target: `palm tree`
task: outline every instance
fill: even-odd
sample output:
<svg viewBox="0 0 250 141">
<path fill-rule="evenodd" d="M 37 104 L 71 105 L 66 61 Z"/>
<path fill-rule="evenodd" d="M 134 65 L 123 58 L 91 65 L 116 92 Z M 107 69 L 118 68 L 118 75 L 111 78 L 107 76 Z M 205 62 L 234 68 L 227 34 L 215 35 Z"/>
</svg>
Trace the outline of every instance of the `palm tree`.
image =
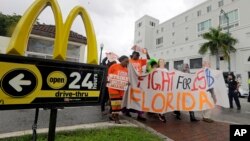
<svg viewBox="0 0 250 141">
<path fill-rule="evenodd" d="M 211 54 L 216 56 L 216 69 L 219 70 L 220 68 L 220 53 L 222 53 L 224 58 L 229 61 L 230 59 L 230 52 L 235 52 L 236 50 L 234 47 L 234 45 L 238 42 L 237 39 L 233 38 L 233 37 L 226 33 L 223 33 L 221 28 L 217 27 L 219 28 L 210 28 L 209 32 L 205 33 L 202 35 L 203 39 L 208 40 L 207 42 L 203 43 L 199 50 L 199 52 L 202 56 L 203 55 L 208 52 L 208 49 L 211 53 Z"/>
</svg>

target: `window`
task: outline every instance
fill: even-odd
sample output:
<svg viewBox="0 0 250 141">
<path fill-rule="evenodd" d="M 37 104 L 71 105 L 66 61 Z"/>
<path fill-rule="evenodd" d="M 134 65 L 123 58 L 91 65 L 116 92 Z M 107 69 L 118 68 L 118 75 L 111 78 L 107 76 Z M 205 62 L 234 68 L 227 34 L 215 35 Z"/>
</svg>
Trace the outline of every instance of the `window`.
<svg viewBox="0 0 250 141">
<path fill-rule="evenodd" d="M 140 36 L 140 32 L 138 32 L 138 36 Z"/>
<path fill-rule="evenodd" d="M 189 21 L 188 20 L 188 16 L 185 17 L 185 22 Z"/>
<path fill-rule="evenodd" d="M 205 21 L 204 22 L 198 23 L 198 32 L 200 32 L 208 30 L 211 26 L 211 19 Z"/>
<path fill-rule="evenodd" d="M 201 16 L 201 10 L 199 10 L 198 12 L 197 10 L 197 15 L 198 17 Z"/>
<path fill-rule="evenodd" d="M 172 27 L 175 27 L 175 22 L 173 22 L 172 25 Z"/>
<path fill-rule="evenodd" d="M 220 61 L 223 61 L 224 59 L 224 57 L 222 55 L 220 58 Z"/>
<path fill-rule="evenodd" d="M 157 35 L 159 32 L 158 28 L 156 31 Z"/>
<path fill-rule="evenodd" d="M 142 22 L 141 21 L 138 25 L 138 27 L 141 27 L 142 26 Z"/>
<path fill-rule="evenodd" d="M 180 61 L 174 61 L 174 69 L 181 71 L 182 69 L 182 68 L 184 61 L 182 60 L 178 60 Z"/>
<path fill-rule="evenodd" d="M 159 37 L 161 38 L 157 38 L 156 41 L 156 45 L 162 44 L 163 42 L 163 37 Z"/>
<path fill-rule="evenodd" d="M 220 21 L 220 25 L 224 25 L 225 24 L 226 26 L 227 22 L 227 20 L 226 16 L 227 14 L 228 18 L 229 18 L 229 24 L 234 22 L 238 21 L 238 9 L 231 11 L 227 13 L 226 12 L 226 15 L 224 14 L 221 14 L 219 21 Z"/>
<path fill-rule="evenodd" d="M 218 3 L 218 7 L 222 7 L 224 4 L 223 0 L 220 0 Z"/>
<path fill-rule="evenodd" d="M 165 64 L 165 68 L 169 70 L 169 62 L 166 62 Z"/>
<path fill-rule="evenodd" d="M 151 21 L 150 20 L 150 25 L 154 27 L 155 27 L 155 23 Z"/>
<path fill-rule="evenodd" d="M 188 41 L 190 39 L 187 37 L 186 36 L 185 41 Z"/>
<path fill-rule="evenodd" d="M 28 52 L 27 55 L 33 57 L 49 59 L 52 59 L 53 47 L 53 41 L 50 41 L 42 39 L 30 38 L 29 41 L 27 51 Z M 68 45 L 67 52 L 67 56 L 66 60 L 68 61 L 79 62 L 80 54 L 80 46 L 69 44 Z"/>
<path fill-rule="evenodd" d="M 176 35 L 175 34 L 175 32 L 172 32 L 172 36 Z"/>
<path fill-rule="evenodd" d="M 198 58 L 194 59 L 190 59 L 190 69 L 197 69 L 202 68 L 202 58 Z"/>
<path fill-rule="evenodd" d="M 161 30 L 161 32 L 164 32 L 164 27 L 162 27 Z"/>
<path fill-rule="evenodd" d="M 175 43 L 173 40 L 172 44 L 174 45 Z"/>
<path fill-rule="evenodd" d="M 211 5 L 207 7 L 207 13 L 211 12 L 212 8 Z"/>
</svg>

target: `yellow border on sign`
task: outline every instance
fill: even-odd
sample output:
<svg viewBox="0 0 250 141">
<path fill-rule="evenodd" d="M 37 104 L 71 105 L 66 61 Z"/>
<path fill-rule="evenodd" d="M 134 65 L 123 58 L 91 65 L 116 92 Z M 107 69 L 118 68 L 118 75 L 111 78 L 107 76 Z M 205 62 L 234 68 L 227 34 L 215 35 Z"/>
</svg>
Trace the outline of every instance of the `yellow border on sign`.
<svg viewBox="0 0 250 141">
<path fill-rule="evenodd" d="M 6 62 L 0 62 L 1 67 L 1 72 L 9 72 L 11 70 L 17 70 L 17 68 L 22 69 L 24 69 L 33 73 L 37 80 L 37 85 L 32 92 L 32 95 L 31 93 L 26 95 L 25 97 L 13 98 L 14 97 L 7 94 L 1 89 L 0 88 L 0 93 L 1 97 L 4 101 L 4 104 L 30 104 L 35 98 L 39 96 L 43 81 L 42 82 L 42 77 L 40 73 L 40 72 L 36 66 L 29 64 L 22 64 Z M 0 78 L 3 78 L 5 74 L 4 73 L 0 73 Z M 4 93 L 4 95 L 1 95 L 1 93 Z"/>
<path fill-rule="evenodd" d="M 24 56 L 26 51 L 30 33 L 32 29 L 32 27 L 40 13 L 48 6 L 50 6 L 53 12 L 55 21 L 56 29 L 55 41 L 54 44 L 53 59 L 66 60 L 66 55 L 70 30 L 70 28 L 77 15 L 80 15 L 82 19 L 84 24 L 87 37 L 87 46 L 88 50 L 87 57 L 87 63 L 94 64 L 98 64 L 98 61 L 96 37 L 94 30 L 93 25 L 89 16 L 87 12 L 83 7 L 77 6 L 72 10 L 67 18 L 65 25 L 63 22 L 61 10 L 57 1 L 58 0 L 36 0 L 27 10 L 22 17 L 18 23 L 14 31 L 7 50 L 7 54 L 11 54 Z"/>
</svg>

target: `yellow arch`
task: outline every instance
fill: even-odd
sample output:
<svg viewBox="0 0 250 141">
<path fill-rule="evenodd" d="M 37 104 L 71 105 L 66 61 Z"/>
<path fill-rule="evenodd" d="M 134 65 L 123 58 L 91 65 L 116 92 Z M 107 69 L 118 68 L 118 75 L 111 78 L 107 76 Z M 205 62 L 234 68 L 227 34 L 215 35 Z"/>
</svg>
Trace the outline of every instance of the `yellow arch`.
<svg viewBox="0 0 250 141">
<path fill-rule="evenodd" d="M 62 37 L 60 37 L 62 34 L 62 29 L 63 23 L 61 11 L 59 6 L 56 0 L 36 0 L 27 10 L 22 17 L 18 23 L 14 31 L 8 47 L 7 50 L 7 54 L 12 54 L 24 56 L 27 49 L 27 46 L 30 33 L 32 29 L 32 27 L 38 16 L 47 6 L 50 6 L 51 7 L 54 14 L 54 16 L 56 27 L 56 33 L 55 38 L 57 39 Z M 55 46 L 58 46 L 56 43 Z"/>
<path fill-rule="evenodd" d="M 87 63 L 96 64 L 98 63 L 97 47 L 96 38 L 93 26 L 90 17 L 87 12 L 83 7 L 77 6 L 73 9 L 72 10 L 67 18 L 66 22 L 64 25 L 63 22 L 61 11 L 58 3 L 57 0 L 36 0 L 27 10 L 18 23 L 10 41 L 9 45 L 7 49 L 7 54 L 11 54 L 20 55 L 24 56 L 26 51 L 29 37 L 33 25 L 39 14 L 49 5 L 52 9 L 54 16 L 56 27 L 55 43 L 54 44 L 53 59 L 66 60 L 66 56 L 68 43 L 68 39 L 71 27 L 73 22 L 77 15 L 80 15 L 83 21 L 85 28 L 87 36 L 88 51 L 87 55 Z"/>
<path fill-rule="evenodd" d="M 65 60 L 67 51 L 68 41 L 69 36 L 71 27 L 73 23 L 73 22 L 78 15 L 80 15 L 83 22 L 85 26 L 85 30 L 87 35 L 87 45 L 88 49 L 87 56 L 87 63 L 93 64 L 97 64 L 98 62 L 97 48 L 96 37 L 94 30 L 93 25 L 91 21 L 90 17 L 84 8 L 79 6 L 76 6 L 76 7 L 72 9 L 66 20 L 66 22 L 64 25 L 64 30 L 62 38 L 59 40 L 56 39 L 56 43 L 60 44 L 60 46 L 55 46 L 54 52 L 53 57 L 54 55 L 54 59 L 61 59 Z"/>
</svg>

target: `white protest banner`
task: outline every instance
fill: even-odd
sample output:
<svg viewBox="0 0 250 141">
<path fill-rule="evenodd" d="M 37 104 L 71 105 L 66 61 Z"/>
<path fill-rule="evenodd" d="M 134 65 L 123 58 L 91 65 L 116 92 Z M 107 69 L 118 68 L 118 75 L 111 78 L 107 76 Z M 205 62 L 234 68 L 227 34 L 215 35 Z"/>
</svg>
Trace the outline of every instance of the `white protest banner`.
<svg viewBox="0 0 250 141">
<path fill-rule="evenodd" d="M 132 68 L 130 64 L 129 69 L 129 75 L 130 85 L 128 88 L 127 92 L 124 96 L 123 107 L 125 107 L 141 111 L 157 113 L 164 113 L 177 110 L 180 111 L 200 111 L 214 108 L 215 104 L 221 106 L 228 108 L 229 105 L 226 86 L 223 77 L 222 72 L 206 68 L 199 70 L 194 74 L 183 73 L 179 71 L 169 71 L 162 69 L 156 69 L 149 74 L 142 76 L 138 77 L 133 67 Z M 214 89 L 215 97 L 207 90 Z"/>
<path fill-rule="evenodd" d="M 108 52 L 107 51 L 106 56 L 110 62 L 116 61 L 119 57 L 118 55 L 112 52 Z"/>
<path fill-rule="evenodd" d="M 148 51 L 144 48 L 137 46 L 139 45 L 134 45 L 131 49 L 135 51 L 140 52 L 144 54 L 148 53 L 146 52 Z"/>
<path fill-rule="evenodd" d="M 122 76 L 111 74 L 108 75 L 108 80 L 107 87 L 119 90 L 125 90 L 127 88 L 128 82 L 128 77 Z"/>
</svg>

